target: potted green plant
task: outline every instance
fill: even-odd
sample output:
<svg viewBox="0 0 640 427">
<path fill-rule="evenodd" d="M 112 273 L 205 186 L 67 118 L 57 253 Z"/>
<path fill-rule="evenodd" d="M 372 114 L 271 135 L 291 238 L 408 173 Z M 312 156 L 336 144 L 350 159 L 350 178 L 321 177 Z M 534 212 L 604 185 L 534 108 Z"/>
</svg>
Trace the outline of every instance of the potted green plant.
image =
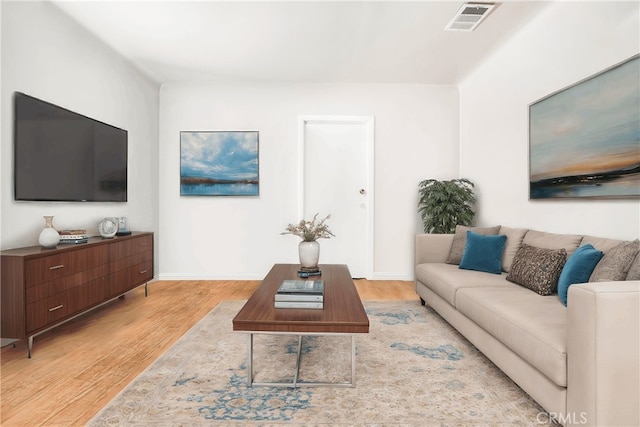
<svg viewBox="0 0 640 427">
<path fill-rule="evenodd" d="M 475 217 L 474 205 L 476 201 L 474 190 L 474 184 L 465 178 L 440 181 L 433 179 L 422 180 L 419 184 L 419 194 L 418 211 L 421 216 L 425 233 L 454 233 L 457 225 L 469 226 Z"/>
</svg>

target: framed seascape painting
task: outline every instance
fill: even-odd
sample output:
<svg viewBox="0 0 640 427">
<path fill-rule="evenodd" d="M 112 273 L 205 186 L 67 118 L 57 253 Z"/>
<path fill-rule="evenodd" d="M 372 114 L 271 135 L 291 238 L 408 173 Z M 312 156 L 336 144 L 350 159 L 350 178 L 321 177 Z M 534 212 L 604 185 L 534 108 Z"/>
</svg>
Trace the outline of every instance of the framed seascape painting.
<svg viewBox="0 0 640 427">
<path fill-rule="evenodd" d="M 259 162 L 258 147 L 259 139 L 257 131 L 214 131 L 192 132 L 182 131 L 180 135 L 180 196 L 259 196 Z"/>
<path fill-rule="evenodd" d="M 586 79 L 535 102 L 529 106 L 529 153 L 530 199 L 579 198 L 640 198 L 640 55 L 635 55 L 627 60 Z"/>
</svg>

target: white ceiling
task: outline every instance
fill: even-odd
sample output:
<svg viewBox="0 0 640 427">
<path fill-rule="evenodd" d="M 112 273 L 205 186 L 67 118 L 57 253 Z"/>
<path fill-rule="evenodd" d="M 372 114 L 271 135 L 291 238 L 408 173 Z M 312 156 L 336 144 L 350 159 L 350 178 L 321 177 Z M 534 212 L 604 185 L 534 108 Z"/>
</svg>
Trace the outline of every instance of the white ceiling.
<svg viewBox="0 0 640 427">
<path fill-rule="evenodd" d="M 232 1 L 82 1 L 52 0 L 60 9 L 125 57 L 158 83 L 188 80 L 302 82 L 381 83 L 456 84 L 503 42 L 521 28 L 549 3 L 538 1 L 512 1 L 498 4 L 484 22 L 473 32 L 448 32 L 443 29 L 464 2 L 460 1 L 313 1 L 262 1 L 254 2 Z"/>
</svg>

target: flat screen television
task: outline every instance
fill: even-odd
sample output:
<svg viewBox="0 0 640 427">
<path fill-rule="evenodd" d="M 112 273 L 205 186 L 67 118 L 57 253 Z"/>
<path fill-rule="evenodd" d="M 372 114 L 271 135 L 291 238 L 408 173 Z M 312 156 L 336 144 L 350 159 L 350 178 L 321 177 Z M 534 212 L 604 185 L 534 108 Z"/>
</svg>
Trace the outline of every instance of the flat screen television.
<svg viewBox="0 0 640 427">
<path fill-rule="evenodd" d="M 22 93 L 15 92 L 14 99 L 14 198 L 19 201 L 122 202 L 127 202 L 127 170 L 128 136 L 127 131 L 87 117 Z"/>
</svg>

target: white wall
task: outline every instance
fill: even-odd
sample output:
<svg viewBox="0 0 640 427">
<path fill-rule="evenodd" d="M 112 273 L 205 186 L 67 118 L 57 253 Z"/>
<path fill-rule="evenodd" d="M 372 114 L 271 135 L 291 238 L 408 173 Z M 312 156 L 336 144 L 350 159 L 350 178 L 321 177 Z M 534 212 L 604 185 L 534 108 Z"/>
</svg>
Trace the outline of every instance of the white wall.
<svg viewBox="0 0 640 427">
<path fill-rule="evenodd" d="M 297 262 L 297 237 L 279 235 L 288 223 L 297 221 L 297 115 L 371 115 L 375 117 L 375 236 L 374 279 L 411 279 L 413 275 L 413 236 L 418 231 L 417 184 L 422 178 L 456 178 L 458 169 L 458 89 L 451 86 L 402 85 L 225 84 L 168 84 L 163 86 L 160 97 L 160 279 L 179 278 L 262 278 L 273 264 L 279 262 Z M 260 196 L 255 198 L 229 197 L 179 197 L 179 131 L 259 130 Z"/>
<path fill-rule="evenodd" d="M 97 225 L 102 218 L 108 216 L 128 216 L 133 230 L 157 231 L 158 172 L 157 147 L 159 86 L 143 76 L 121 57 L 91 35 L 48 2 L 2 2 L 2 38 L 1 161 L 1 249 L 24 246 L 37 245 L 38 235 L 44 225 L 43 215 L 54 215 L 54 225 L 58 228 L 85 228 L 92 234 L 97 234 Z M 20 91 L 129 131 L 128 203 L 67 203 L 13 202 L 13 91 Z"/>
<path fill-rule="evenodd" d="M 274 262 L 296 262 L 296 238 L 279 234 L 286 224 L 296 220 L 296 125 L 298 115 L 374 115 L 376 120 L 375 171 L 375 241 L 374 278 L 413 278 L 413 234 L 421 229 L 416 211 L 417 183 L 424 178 L 446 179 L 465 175 L 476 182 L 480 200 L 477 224 L 499 224 L 622 238 L 639 236 L 640 203 L 636 201 L 528 201 L 528 104 L 639 52 L 638 3 L 584 2 L 553 3 L 504 45 L 460 85 L 460 102 L 456 86 L 400 85 L 223 84 L 171 83 L 160 89 L 113 52 L 47 2 L 0 2 L 2 28 L 0 190 L 0 241 L 2 249 L 35 244 L 46 214 L 52 214 L 59 228 L 84 227 L 96 234 L 96 225 L 103 216 L 128 216 L 134 229 L 156 231 L 159 278 L 261 278 Z M 12 92 L 20 91 L 129 130 L 129 203 L 123 204 L 17 203 L 12 200 Z M 179 197 L 179 132 L 183 130 L 230 130 L 260 130 L 260 198 L 203 197 Z"/>
<path fill-rule="evenodd" d="M 470 178 L 477 184 L 480 203 L 478 222 L 485 224 L 498 224 L 557 232 L 585 234 L 624 239 L 637 238 L 640 234 L 640 202 L 636 200 L 578 200 L 528 201 L 528 104 L 632 56 L 640 51 L 639 2 L 558 2 L 548 7 L 517 35 L 506 42 L 502 48 L 489 58 L 460 85 L 460 101 L 461 175 Z"/>
</svg>

